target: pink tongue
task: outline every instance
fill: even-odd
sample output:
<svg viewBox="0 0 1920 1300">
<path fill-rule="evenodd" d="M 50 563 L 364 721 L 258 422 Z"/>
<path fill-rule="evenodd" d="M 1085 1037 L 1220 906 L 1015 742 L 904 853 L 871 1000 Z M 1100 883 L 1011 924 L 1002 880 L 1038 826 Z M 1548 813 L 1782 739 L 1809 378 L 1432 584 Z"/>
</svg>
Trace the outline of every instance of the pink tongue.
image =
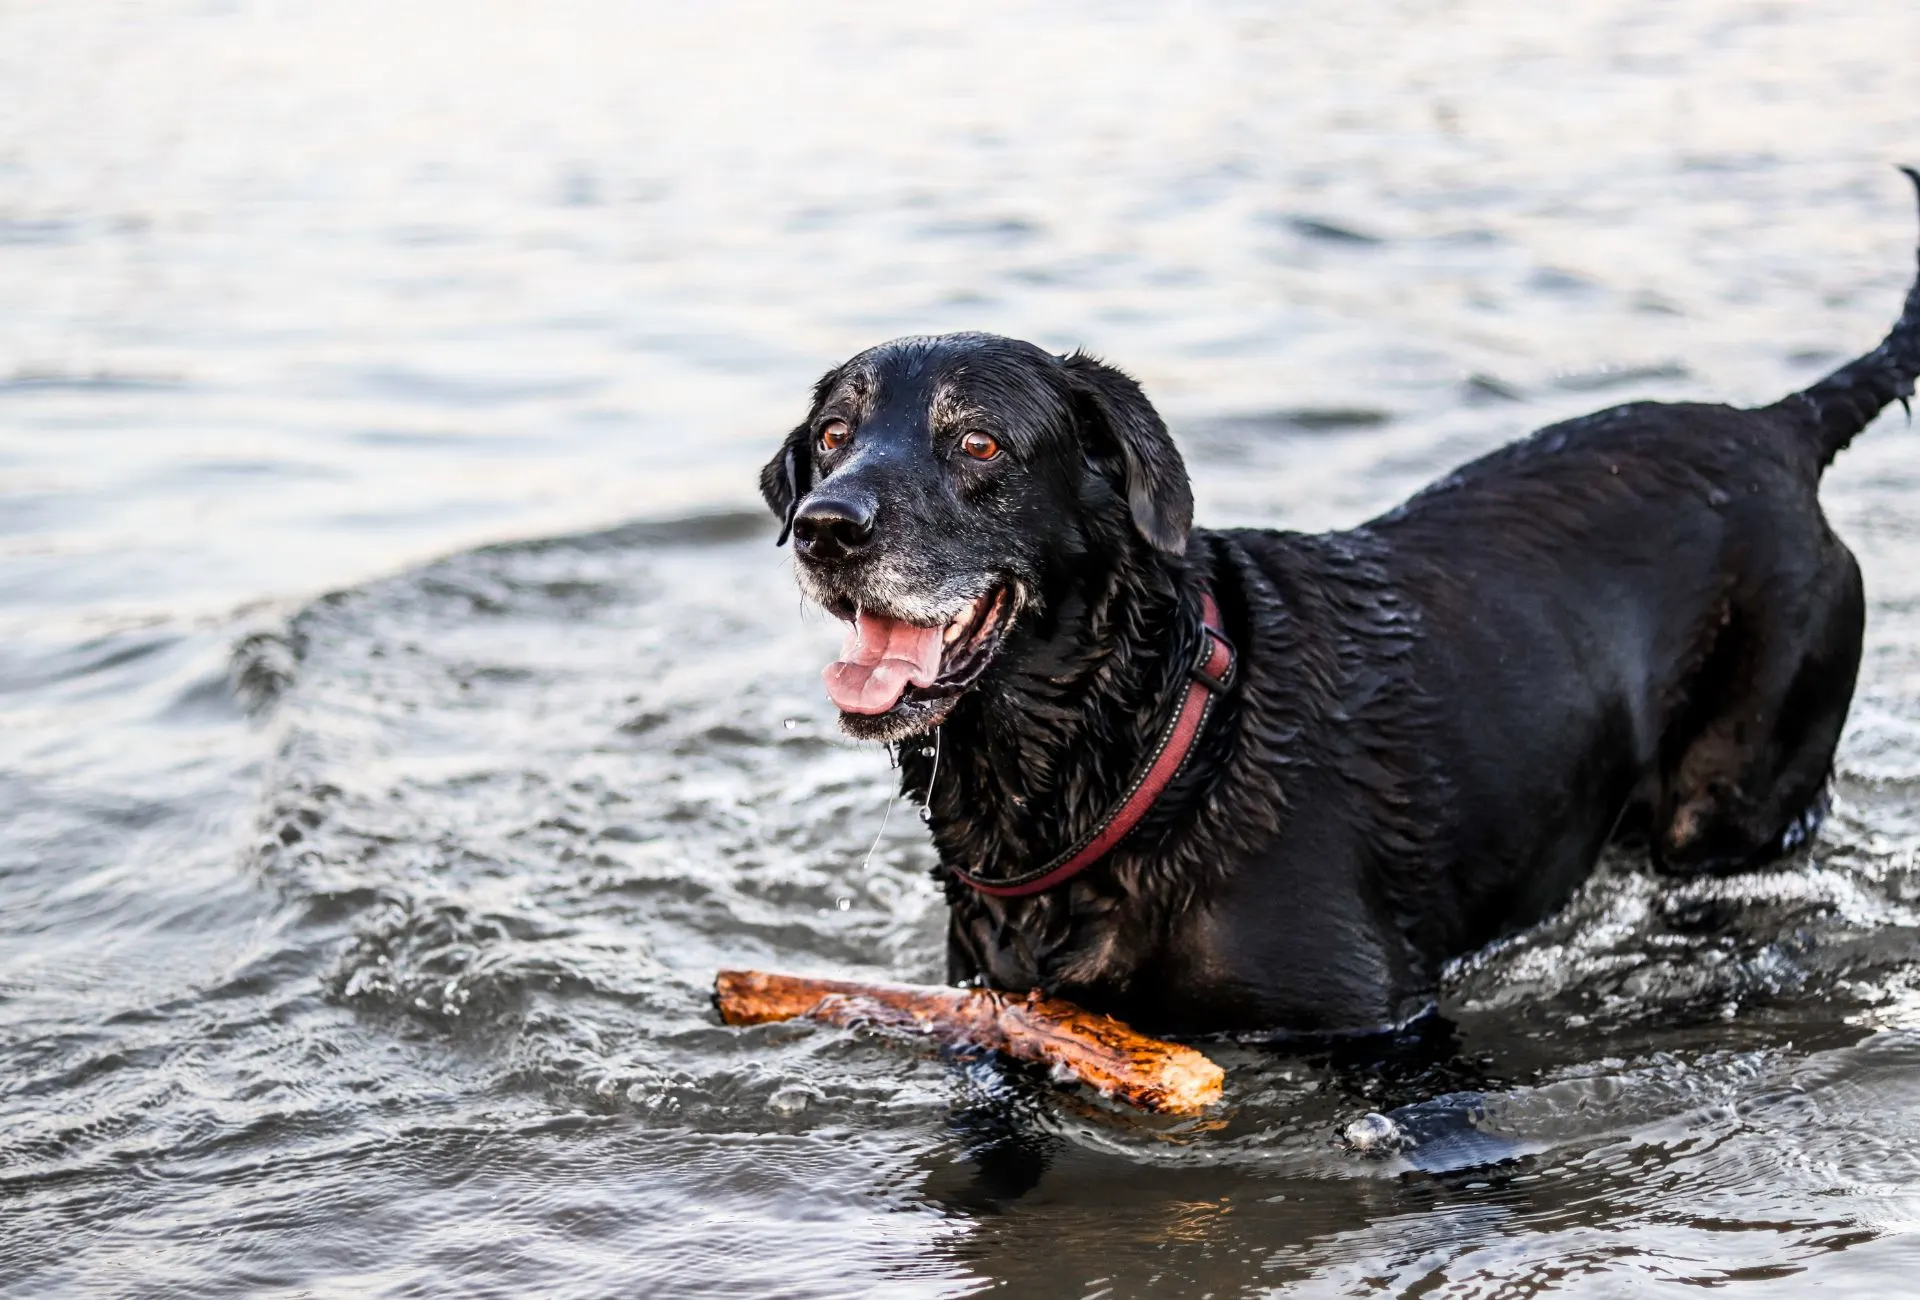
<svg viewBox="0 0 1920 1300">
<path fill-rule="evenodd" d="M 883 714 L 897 703 L 909 684 L 929 686 L 938 676 L 943 645 L 942 627 L 918 627 L 905 622 L 861 611 L 847 634 L 840 658 L 822 672 L 830 699 L 845 713 Z"/>
</svg>

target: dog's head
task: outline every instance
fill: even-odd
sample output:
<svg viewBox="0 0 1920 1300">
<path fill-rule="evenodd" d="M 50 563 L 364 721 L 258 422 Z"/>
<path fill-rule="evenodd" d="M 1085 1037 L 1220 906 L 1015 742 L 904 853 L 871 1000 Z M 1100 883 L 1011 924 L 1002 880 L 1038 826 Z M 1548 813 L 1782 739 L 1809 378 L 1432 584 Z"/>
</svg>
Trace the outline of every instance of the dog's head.
<svg viewBox="0 0 1920 1300">
<path fill-rule="evenodd" d="M 848 733 L 865 739 L 897 740 L 939 724 L 965 693 L 981 688 L 1035 645 L 1019 629 L 1023 616 L 1057 607 L 1069 594 L 1131 554 L 1185 552 L 1193 502 L 1183 463 L 1160 418 L 1133 379 L 1085 355 L 1055 356 L 1024 342 L 979 333 L 899 339 L 859 354 L 819 380 L 810 412 L 760 475 L 763 495 L 793 541 L 800 583 L 807 594 L 850 626 L 841 659 L 827 668 L 826 683 Z"/>
</svg>

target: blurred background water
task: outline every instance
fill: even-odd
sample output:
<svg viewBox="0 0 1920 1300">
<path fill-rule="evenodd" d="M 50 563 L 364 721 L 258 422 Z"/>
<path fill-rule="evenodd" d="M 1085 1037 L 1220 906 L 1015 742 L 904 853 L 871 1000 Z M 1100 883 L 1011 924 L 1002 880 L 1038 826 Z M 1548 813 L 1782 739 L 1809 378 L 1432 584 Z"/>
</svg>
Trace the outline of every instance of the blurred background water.
<svg viewBox="0 0 1920 1300">
<path fill-rule="evenodd" d="M 1842 459 L 1824 496 L 1867 571 L 1872 626 L 1832 821 L 1812 850 L 1768 873 L 1675 887 L 1618 860 L 1560 917 L 1457 968 L 1446 1001 L 1460 1040 L 1409 1074 L 1321 1055 L 1225 1048 L 1231 1106 L 1214 1126 L 1147 1126 L 970 1064 L 804 1027 L 721 1030 L 704 999 L 720 963 L 936 979 L 941 915 L 915 820 L 897 814 L 864 868 L 890 789 L 884 755 L 839 741 L 814 674 L 838 637 L 800 607 L 751 481 L 820 370 L 894 334 L 976 327 L 1096 351 L 1141 376 L 1184 442 L 1204 522 L 1316 528 L 1355 523 L 1453 463 L 1547 421 L 1634 396 L 1766 402 L 1880 338 L 1913 271 L 1913 210 L 1891 163 L 1920 161 L 1920 10 L 1906 3 L 1590 0 L 1534 7 L 1442 0 L 971 5 L 217 0 L 0 5 L 0 1290 L 8 1294 L 906 1295 L 1611 1294 L 1678 1283 L 1898 1295 L 1920 1265 L 1920 529 L 1920 446 L 1895 412 Z M 1470 1085 L 1510 1160 L 1451 1172 L 1344 1156 L 1328 1139 L 1357 1113 Z"/>
</svg>

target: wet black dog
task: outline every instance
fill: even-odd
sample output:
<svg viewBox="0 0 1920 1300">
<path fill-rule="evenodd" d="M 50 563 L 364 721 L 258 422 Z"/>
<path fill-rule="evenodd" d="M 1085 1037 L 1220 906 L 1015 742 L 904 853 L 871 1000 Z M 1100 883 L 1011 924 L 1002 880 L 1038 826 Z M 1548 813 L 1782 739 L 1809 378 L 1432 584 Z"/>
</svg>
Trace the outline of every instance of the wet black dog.
<svg viewBox="0 0 1920 1300">
<path fill-rule="evenodd" d="M 1816 494 L 1823 467 L 1920 373 L 1920 282 L 1880 348 L 1769 408 L 1639 402 L 1554 426 L 1464 467 L 1368 525 L 1337 534 L 1194 530 L 1184 464 L 1139 386 L 1099 361 L 980 334 L 898 340 L 860 354 L 819 381 L 811 410 L 762 476 L 766 501 L 792 532 L 803 589 L 853 626 L 827 685 L 850 735 L 898 743 L 904 791 L 926 803 L 951 906 L 949 974 L 1018 990 L 1036 986 L 1160 1031 L 1352 1031 L 1400 1024 L 1432 1004 L 1442 961 L 1546 915 L 1586 877 L 1609 838 L 1635 833 L 1669 872 L 1736 870 L 1792 849 L 1817 823 L 1862 650 L 1863 593 L 1856 563 L 1825 522 Z M 1185 693 L 1201 646 L 1202 584 L 1216 596 L 1240 661 L 1176 777 L 1132 832 L 1091 868 L 1027 898 L 993 898 L 954 876 L 1004 880 L 1050 860 L 1102 822 L 1144 770 Z"/>
</svg>

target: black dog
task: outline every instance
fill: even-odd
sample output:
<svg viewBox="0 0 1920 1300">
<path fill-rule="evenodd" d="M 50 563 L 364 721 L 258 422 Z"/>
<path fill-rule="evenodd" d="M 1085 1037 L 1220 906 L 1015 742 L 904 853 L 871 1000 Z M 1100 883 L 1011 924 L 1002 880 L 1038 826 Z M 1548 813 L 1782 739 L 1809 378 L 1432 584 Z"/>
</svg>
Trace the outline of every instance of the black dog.
<svg viewBox="0 0 1920 1300">
<path fill-rule="evenodd" d="M 949 976 L 1047 991 L 1161 1031 L 1355 1031 L 1399 1025 L 1432 1005 L 1442 961 L 1546 915 L 1586 877 L 1610 837 L 1636 835 L 1669 872 L 1737 870 L 1787 852 L 1816 826 L 1861 653 L 1864 595 L 1856 562 L 1824 521 L 1816 490 L 1825 465 L 1920 373 L 1920 282 L 1889 337 L 1874 351 L 1771 407 L 1636 403 L 1550 427 L 1464 467 L 1379 519 L 1342 534 L 1194 530 L 1185 468 L 1161 420 L 1134 381 L 1093 359 L 981 334 L 897 340 L 860 354 L 819 381 L 811 410 L 761 477 L 766 501 L 792 532 L 802 588 L 853 627 L 827 682 L 850 735 L 898 743 L 904 791 L 927 805 L 950 905 Z M 1202 627 L 1216 601 L 1221 637 Z"/>
</svg>

